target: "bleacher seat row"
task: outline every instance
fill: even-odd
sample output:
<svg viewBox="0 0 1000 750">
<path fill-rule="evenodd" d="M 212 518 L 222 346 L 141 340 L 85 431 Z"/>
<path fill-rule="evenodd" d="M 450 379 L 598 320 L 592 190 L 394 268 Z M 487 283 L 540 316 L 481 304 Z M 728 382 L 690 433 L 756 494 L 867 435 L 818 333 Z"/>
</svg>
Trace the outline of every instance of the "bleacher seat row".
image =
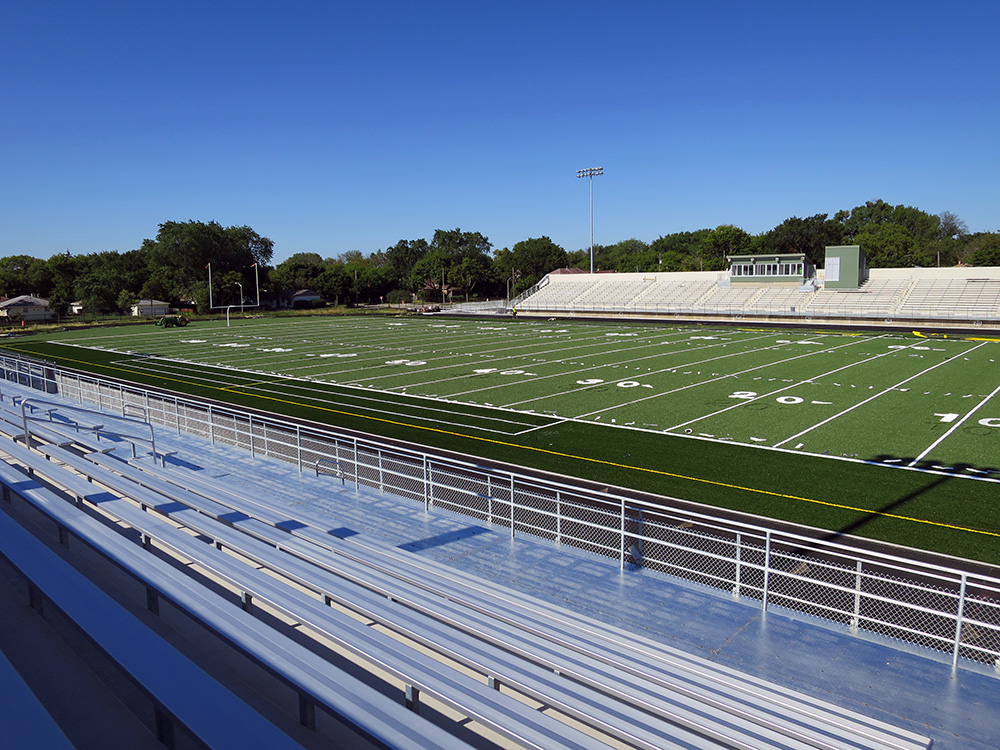
<svg viewBox="0 0 1000 750">
<path fill-rule="evenodd" d="M 788 315 L 798 317 L 822 317 L 897 318 L 909 320 L 939 320 L 1000 321 L 1000 268 L 956 268 L 952 269 L 872 269 L 868 280 L 857 290 L 826 289 L 821 282 L 804 286 L 751 283 L 724 283 L 718 272 L 591 274 L 550 274 L 548 282 L 516 302 L 517 310 L 527 313 L 616 313 L 655 314 L 684 313 L 696 315 Z"/>
<path fill-rule="evenodd" d="M 271 507 L 261 498 L 201 477 L 179 466 L 161 467 L 148 457 L 126 460 L 104 452 L 79 435 L 50 435 L 32 450 L 11 440 L 0 441 L 0 451 L 9 458 L 0 471 L 2 483 L 64 528 L 114 560 L 146 585 L 152 607 L 163 596 L 185 609 L 228 642 L 252 656 L 300 693 L 300 720 L 309 725 L 314 706 L 322 706 L 388 747 L 460 747 L 465 743 L 414 714 L 426 696 L 483 725 L 515 745 L 539 748 L 599 748 L 613 740 L 638 748 L 896 748 L 927 748 L 926 738 L 812 698 L 789 693 L 763 682 L 478 580 L 412 554 L 336 536 L 326 529 Z M 405 687 L 405 701 L 395 701 L 333 668 L 331 664 L 253 617 L 258 604 L 288 617 Z M 148 553 L 154 548 L 198 565 L 238 594 L 242 608 L 200 586 L 185 570 Z M 204 720 L 227 721 L 167 707 L 169 714 L 188 727 Z M 141 546 L 121 535 L 120 525 L 141 534 Z M 524 697 L 556 709 L 556 714 L 536 711 Z M 7 423 L 8 437 L 17 437 L 18 429 Z"/>
</svg>

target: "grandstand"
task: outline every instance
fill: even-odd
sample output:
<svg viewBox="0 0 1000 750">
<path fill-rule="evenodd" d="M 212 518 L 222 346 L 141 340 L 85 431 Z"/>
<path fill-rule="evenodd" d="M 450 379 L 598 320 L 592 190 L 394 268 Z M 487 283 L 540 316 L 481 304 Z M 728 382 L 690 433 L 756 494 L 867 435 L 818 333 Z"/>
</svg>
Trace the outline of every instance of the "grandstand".
<svg viewBox="0 0 1000 750">
<path fill-rule="evenodd" d="M 1000 695 L 991 669 L 963 668 L 958 692 L 953 666 L 893 644 L 772 607 L 765 617 L 752 601 L 616 562 L 572 546 L 505 530 L 502 521 L 475 523 L 446 509 L 458 501 L 455 491 L 429 484 L 438 506 L 383 492 L 384 472 L 401 472 L 399 459 L 374 454 L 362 480 L 357 446 L 324 461 L 302 455 L 318 438 L 308 436 L 290 456 L 275 430 L 239 416 L 206 404 L 215 421 L 210 438 L 190 404 L 161 416 L 152 394 L 129 402 L 121 385 L 92 391 L 98 407 L 69 401 L 47 371 L 36 375 L 3 381 L 0 402 L 0 552 L 6 581 L 16 584 L 24 599 L 1 591 L 6 609 L 17 609 L 24 627 L 53 633 L 33 642 L 39 658 L 11 647 L 26 640 L 7 616 L 0 634 L 4 687 L 23 713 L 0 712 L 0 731 L 23 747 L 206 746 L 210 747 L 665 748 L 913 749 L 980 750 L 997 737 Z M 59 649 L 65 661 L 55 667 L 40 656 Z M 125 705 L 108 707 L 105 690 Z"/>
<path fill-rule="evenodd" d="M 744 317 L 777 323 L 878 325 L 905 328 L 925 326 L 1000 328 L 1000 266 L 998 267 L 871 269 L 856 289 L 827 288 L 823 269 L 803 283 L 773 282 L 765 280 L 735 283 L 728 272 L 686 272 L 602 274 L 552 274 L 512 303 L 519 312 L 531 315 L 608 315 L 639 317 L 665 316 L 710 321 Z"/>
</svg>

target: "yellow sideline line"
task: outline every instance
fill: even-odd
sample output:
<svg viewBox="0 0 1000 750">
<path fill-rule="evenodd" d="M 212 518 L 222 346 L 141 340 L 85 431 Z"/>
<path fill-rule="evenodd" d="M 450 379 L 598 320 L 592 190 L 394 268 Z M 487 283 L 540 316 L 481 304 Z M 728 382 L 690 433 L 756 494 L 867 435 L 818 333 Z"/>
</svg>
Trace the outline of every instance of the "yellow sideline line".
<svg viewBox="0 0 1000 750">
<path fill-rule="evenodd" d="M 428 431 L 487 443 L 624 469 L 653 474 L 725 488 L 803 502 L 860 513 L 1000 538 L 1000 532 L 977 529 L 825 501 L 726 483 L 715 480 L 696 477 L 565 453 L 488 438 L 371 416 L 258 394 L 241 392 L 232 387 L 211 386 L 171 377 L 156 375 L 155 377 L 192 386 L 274 401 L 279 403 L 415 429 Z M 148 371 L 136 370 L 110 365 L 103 365 L 55 355 L 54 358 L 86 365 L 146 376 L 152 375 Z"/>
</svg>

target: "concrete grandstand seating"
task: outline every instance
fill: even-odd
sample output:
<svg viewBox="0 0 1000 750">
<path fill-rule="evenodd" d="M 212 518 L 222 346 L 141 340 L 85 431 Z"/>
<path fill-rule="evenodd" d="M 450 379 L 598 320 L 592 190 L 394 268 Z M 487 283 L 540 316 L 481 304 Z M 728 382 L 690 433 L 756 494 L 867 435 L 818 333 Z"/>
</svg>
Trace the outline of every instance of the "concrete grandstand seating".
<svg viewBox="0 0 1000 750">
<path fill-rule="evenodd" d="M 896 311 L 900 315 L 918 317 L 934 314 L 949 314 L 965 317 L 1000 317 L 1000 280 L 986 279 L 919 279 L 914 285 Z"/>
<path fill-rule="evenodd" d="M 722 316 L 752 315 L 841 319 L 848 318 L 881 320 L 898 319 L 905 325 L 912 320 L 968 321 L 973 322 L 991 321 L 1000 323 L 1000 268 L 956 268 L 871 269 L 869 279 L 856 290 L 825 289 L 823 271 L 818 271 L 816 289 L 802 291 L 799 285 L 729 284 L 720 272 L 589 274 L 553 274 L 537 291 L 518 302 L 518 309 L 528 313 L 585 313 L 665 314 L 688 313 L 693 315 Z"/>
</svg>

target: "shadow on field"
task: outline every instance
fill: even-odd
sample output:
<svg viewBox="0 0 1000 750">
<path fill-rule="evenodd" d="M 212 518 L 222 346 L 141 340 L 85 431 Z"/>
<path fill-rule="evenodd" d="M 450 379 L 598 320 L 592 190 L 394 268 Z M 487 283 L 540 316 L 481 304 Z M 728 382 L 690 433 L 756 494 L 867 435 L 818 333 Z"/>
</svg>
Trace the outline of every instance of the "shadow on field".
<svg viewBox="0 0 1000 750">
<path fill-rule="evenodd" d="M 854 534 L 860 529 L 872 522 L 888 514 L 896 514 L 909 503 L 925 494 L 934 490 L 955 478 L 953 474 L 938 475 L 932 482 L 866 514 L 857 520 L 827 535 L 824 539 L 828 541 L 836 541 L 842 537 Z M 965 466 L 955 466 L 956 473 L 964 470 Z"/>
</svg>

